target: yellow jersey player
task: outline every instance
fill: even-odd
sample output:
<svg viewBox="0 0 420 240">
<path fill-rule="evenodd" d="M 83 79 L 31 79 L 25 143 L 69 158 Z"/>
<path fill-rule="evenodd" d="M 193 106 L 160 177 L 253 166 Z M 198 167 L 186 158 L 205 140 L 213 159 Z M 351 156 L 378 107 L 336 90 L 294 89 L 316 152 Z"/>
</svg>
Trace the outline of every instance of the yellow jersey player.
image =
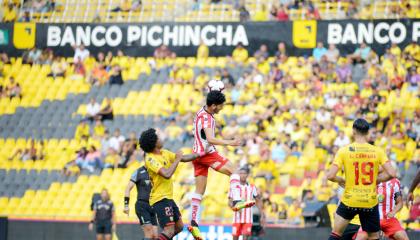
<svg viewBox="0 0 420 240">
<path fill-rule="evenodd" d="M 369 123 L 363 119 L 357 119 L 353 124 L 353 132 L 354 142 L 339 149 L 327 176 L 330 181 L 337 182 L 340 186 L 344 187 L 344 193 L 335 215 L 333 230 L 328 240 L 335 240 L 340 239 L 345 229 L 351 220 L 357 215 L 359 216 L 362 228 L 368 235 L 368 239 L 379 239 L 380 223 L 377 194 L 376 187 L 377 183 L 386 181 L 396 176 L 396 172 L 389 161 L 384 151 L 378 147 L 372 145 L 367 142 L 367 138 L 369 130 Z M 338 171 L 343 169 L 345 178 L 337 176 Z M 383 167 L 384 171 L 378 175 L 379 166 Z"/>
<path fill-rule="evenodd" d="M 169 240 L 183 230 L 183 223 L 179 209 L 173 199 L 173 181 L 171 178 L 180 162 L 189 162 L 200 156 L 197 154 L 184 155 L 179 150 L 176 154 L 167 150 L 163 149 L 163 144 L 155 129 L 148 129 L 142 133 L 139 140 L 140 146 L 145 153 L 145 165 L 149 174 L 152 185 L 149 202 L 156 213 L 160 227 L 163 229 L 161 233 L 158 237 L 159 240 Z"/>
</svg>

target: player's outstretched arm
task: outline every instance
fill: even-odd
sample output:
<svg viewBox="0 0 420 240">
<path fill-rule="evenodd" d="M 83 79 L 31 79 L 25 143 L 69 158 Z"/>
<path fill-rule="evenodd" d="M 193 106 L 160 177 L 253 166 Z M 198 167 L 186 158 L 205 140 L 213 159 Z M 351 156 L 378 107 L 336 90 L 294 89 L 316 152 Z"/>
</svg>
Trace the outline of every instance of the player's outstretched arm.
<svg viewBox="0 0 420 240">
<path fill-rule="evenodd" d="M 205 128 L 204 130 L 208 143 L 212 144 L 212 145 L 231 146 L 239 146 L 243 143 L 242 142 L 241 140 L 236 138 L 231 140 L 223 139 L 218 139 L 213 136 L 213 130 L 209 128 Z"/>
<path fill-rule="evenodd" d="M 192 153 L 194 154 L 187 154 L 182 156 L 181 162 L 190 162 L 194 160 L 199 157 L 200 157 L 200 154 Z"/>
<path fill-rule="evenodd" d="M 389 161 L 382 165 L 383 170 L 385 170 L 378 174 L 377 182 L 379 183 L 381 182 L 385 182 L 393 178 L 396 178 L 397 176 L 396 171 Z"/>
<path fill-rule="evenodd" d="M 132 189 L 135 185 L 135 183 L 134 182 L 130 180 L 126 187 L 125 191 L 124 200 L 124 208 L 123 212 L 128 215 L 129 215 L 129 203 L 130 193 Z"/>
<path fill-rule="evenodd" d="M 344 178 L 337 176 L 338 170 L 339 170 L 337 165 L 333 164 L 332 164 L 327 174 L 327 179 L 330 181 L 338 183 L 339 185 L 343 187 L 345 186 L 345 182 Z"/>
<path fill-rule="evenodd" d="M 176 156 L 174 161 L 168 168 L 162 167 L 159 169 L 158 174 L 166 179 L 170 179 L 174 173 L 183 156 L 182 151 L 181 153 L 180 151 L 176 153 Z"/>
<path fill-rule="evenodd" d="M 255 197 L 256 205 L 261 215 L 261 219 L 260 222 L 263 227 L 265 226 L 266 222 L 265 214 L 264 210 L 264 206 L 261 195 L 259 192 L 258 195 Z"/>
</svg>

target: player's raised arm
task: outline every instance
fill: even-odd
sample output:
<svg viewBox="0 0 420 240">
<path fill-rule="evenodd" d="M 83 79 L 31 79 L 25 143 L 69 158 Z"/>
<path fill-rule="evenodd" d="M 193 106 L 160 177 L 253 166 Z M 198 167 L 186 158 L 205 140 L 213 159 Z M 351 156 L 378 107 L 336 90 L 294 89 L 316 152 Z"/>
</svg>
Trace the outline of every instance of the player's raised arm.
<svg viewBox="0 0 420 240">
<path fill-rule="evenodd" d="M 161 166 L 157 172 L 158 174 L 166 179 L 170 179 L 174 173 L 177 167 L 181 161 L 183 156 L 182 153 L 183 152 L 177 152 L 175 156 L 175 160 L 174 161 L 170 166 L 166 168 L 162 166 Z"/>
<path fill-rule="evenodd" d="M 337 176 L 338 171 L 342 168 L 343 164 L 342 158 L 342 154 L 340 150 L 336 153 L 336 155 L 334 161 L 331 165 L 331 166 L 327 173 L 327 179 L 330 181 L 338 183 L 339 185 L 343 187 L 345 186 L 345 181 L 343 177 Z"/>
<path fill-rule="evenodd" d="M 378 174 L 377 182 L 379 183 L 381 182 L 385 182 L 393 178 L 396 178 L 397 176 L 397 172 L 395 168 L 393 167 L 391 163 L 388 159 L 384 151 L 380 151 L 379 154 L 380 161 L 383 171 Z"/>
<path fill-rule="evenodd" d="M 209 128 L 205 128 L 204 130 L 208 143 L 213 145 L 232 146 L 239 146 L 243 143 L 242 142 L 241 140 L 237 138 L 229 140 L 227 139 L 218 139 L 213 136 L 213 130 Z"/>
</svg>

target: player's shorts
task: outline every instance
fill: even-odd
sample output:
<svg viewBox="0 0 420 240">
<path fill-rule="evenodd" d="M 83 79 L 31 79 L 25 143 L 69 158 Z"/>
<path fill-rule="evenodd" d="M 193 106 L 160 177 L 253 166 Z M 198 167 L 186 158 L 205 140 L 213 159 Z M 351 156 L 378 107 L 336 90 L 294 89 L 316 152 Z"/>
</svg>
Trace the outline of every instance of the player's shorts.
<svg viewBox="0 0 420 240">
<path fill-rule="evenodd" d="M 199 176 L 208 176 L 208 168 L 210 167 L 217 171 L 218 170 L 224 166 L 228 161 L 227 159 L 222 156 L 217 153 L 219 152 L 214 152 L 205 155 L 196 159 L 192 162 L 194 167 L 194 173 L 196 177 Z"/>
<path fill-rule="evenodd" d="M 162 228 L 169 225 L 174 225 L 178 220 L 182 218 L 181 214 L 178 207 L 172 199 L 167 199 L 165 198 L 158 202 L 157 202 L 152 206 L 155 211 L 159 222 L 159 226 Z"/>
<path fill-rule="evenodd" d="M 341 239 L 344 240 L 353 240 L 355 239 L 360 228 L 360 226 L 358 225 L 349 223 L 342 235 Z"/>
<path fill-rule="evenodd" d="M 232 229 L 232 235 L 236 237 L 238 237 L 242 235 L 247 236 L 251 236 L 252 224 L 253 223 L 234 223 Z"/>
<path fill-rule="evenodd" d="M 110 221 L 102 222 L 100 221 L 96 223 L 96 233 L 99 234 L 111 234 L 112 230 L 112 223 Z"/>
<path fill-rule="evenodd" d="M 381 229 L 388 238 L 390 238 L 396 233 L 400 231 L 404 231 L 399 221 L 394 217 L 395 218 L 385 219 L 384 219 L 380 221 L 380 225 Z"/>
<path fill-rule="evenodd" d="M 379 214 L 378 205 L 375 206 L 371 208 L 357 208 L 349 207 L 342 203 L 340 203 L 337 209 L 336 213 L 340 216 L 347 220 L 351 220 L 356 216 L 354 215 L 359 215 L 360 220 L 362 229 L 367 232 L 372 233 L 380 231 L 380 221 Z"/>
<path fill-rule="evenodd" d="M 156 213 L 152 207 L 150 206 L 148 202 L 140 200 L 137 200 L 135 207 L 136 214 L 139 219 L 140 225 L 144 225 L 149 224 L 156 226 L 157 226 L 157 220 Z"/>
</svg>

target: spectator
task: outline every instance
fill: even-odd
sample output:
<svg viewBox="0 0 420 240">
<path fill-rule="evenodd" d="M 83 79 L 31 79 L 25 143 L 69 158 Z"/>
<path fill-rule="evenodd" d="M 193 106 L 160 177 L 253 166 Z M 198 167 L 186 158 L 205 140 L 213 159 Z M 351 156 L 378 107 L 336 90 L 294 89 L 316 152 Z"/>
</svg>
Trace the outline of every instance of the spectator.
<svg viewBox="0 0 420 240">
<path fill-rule="evenodd" d="M 22 90 L 19 83 L 17 83 L 13 77 L 10 77 L 9 79 L 10 83 L 7 87 L 7 89 L 6 89 L 8 97 L 11 99 L 15 97 L 23 98 L 22 97 Z"/>
<path fill-rule="evenodd" d="M 351 0 L 346 13 L 347 18 L 354 19 L 357 17 L 358 12 L 357 3 L 353 0 Z"/>
<path fill-rule="evenodd" d="M 277 52 L 276 50 L 275 56 L 279 58 L 280 57 L 283 55 L 286 56 L 288 55 L 287 52 L 286 46 L 284 42 L 279 42 L 277 48 Z"/>
<path fill-rule="evenodd" d="M 24 149 L 17 149 L 13 155 L 8 158 L 8 160 L 12 160 L 13 159 L 17 156 L 19 156 L 19 160 L 25 161 L 30 160 L 34 161 L 39 160 L 43 160 L 45 155 L 44 156 L 43 148 L 44 144 L 42 140 L 40 143 L 40 149 L 38 150 L 34 139 L 31 139 L 29 147 Z"/>
<path fill-rule="evenodd" d="M 99 85 L 101 86 L 108 82 L 109 78 L 108 72 L 106 71 L 105 66 L 105 65 L 101 63 L 97 63 L 94 68 L 93 68 L 89 77 L 88 76 L 89 82 L 90 84 L 95 85 Z"/>
<path fill-rule="evenodd" d="M 269 20 L 272 21 L 277 19 L 277 13 L 278 11 L 277 7 L 273 4 L 271 7 L 269 16 Z"/>
<path fill-rule="evenodd" d="M 99 103 L 98 104 L 94 98 L 91 98 L 89 103 L 88 103 L 86 107 L 87 117 L 90 121 L 92 121 L 97 118 L 98 118 L 97 114 L 101 111 Z"/>
<path fill-rule="evenodd" d="M 345 135 L 344 131 L 339 131 L 339 133 L 337 137 L 334 141 L 334 146 L 336 146 L 340 148 L 345 146 L 349 144 L 350 144 L 350 139 Z"/>
<path fill-rule="evenodd" d="M 242 5 L 239 9 L 239 21 L 242 22 L 246 22 L 250 20 L 250 14 L 248 10 L 246 9 L 245 5 Z"/>
<path fill-rule="evenodd" d="M 179 71 L 177 75 L 177 77 L 181 82 L 182 83 L 192 83 L 194 78 L 194 72 L 192 68 L 190 68 L 188 64 L 184 64 L 182 68 Z"/>
<path fill-rule="evenodd" d="M 71 174 L 71 170 L 70 168 L 75 166 L 79 168 L 80 171 L 84 169 L 88 166 L 86 161 L 86 157 L 88 153 L 87 149 L 84 147 L 75 153 L 77 154 L 74 160 L 71 161 L 66 164 L 65 165 L 63 169 L 63 174 L 67 176 Z"/>
<path fill-rule="evenodd" d="M 104 165 L 101 159 L 101 155 L 100 151 L 97 150 L 95 146 L 92 145 L 89 149 L 89 150 L 86 156 L 85 163 L 85 168 L 89 170 L 90 172 L 94 172 L 97 170 L 101 171 L 104 167 Z"/>
<path fill-rule="evenodd" d="M 34 10 L 36 12 L 46 12 L 48 9 L 47 2 L 44 0 L 33 0 L 32 3 L 32 10 Z"/>
<path fill-rule="evenodd" d="M 277 20 L 280 21 L 288 21 L 289 19 L 289 17 L 287 7 L 281 4 L 277 12 Z"/>
<path fill-rule="evenodd" d="M 87 58 L 89 57 L 90 53 L 88 49 L 87 50 L 83 44 L 82 44 L 78 46 L 75 46 L 74 44 L 73 48 L 75 51 L 73 59 L 73 63 L 82 62 Z"/>
<path fill-rule="evenodd" d="M 346 19 L 346 13 L 347 15 L 345 8 L 342 6 L 338 8 L 337 9 L 336 19 L 340 20 L 345 19 Z"/>
<path fill-rule="evenodd" d="M 120 151 L 125 140 L 125 137 L 121 135 L 120 129 L 117 128 L 114 132 L 114 134 L 110 139 L 110 148 L 114 149 L 117 153 L 120 152 Z"/>
<path fill-rule="evenodd" d="M 172 54 L 172 53 L 166 45 L 161 45 L 161 46 L 157 48 L 154 52 L 154 57 L 158 59 L 167 58 L 171 56 Z"/>
<path fill-rule="evenodd" d="M 321 185 L 317 190 L 317 200 L 321 202 L 327 202 L 333 197 L 332 186 L 330 186 L 328 185 L 328 181 L 326 177 L 324 177 L 323 176 Z"/>
<path fill-rule="evenodd" d="M 391 45 L 390 51 L 392 55 L 393 54 L 395 57 L 399 58 L 401 55 L 401 50 L 395 42 L 394 41 Z"/>
<path fill-rule="evenodd" d="M 340 63 L 336 70 L 336 74 L 341 83 L 342 82 L 346 81 L 349 77 L 351 81 L 351 71 L 352 73 L 351 64 L 350 66 L 351 59 L 348 59 L 347 62 L 343 61 Z"/>
<path fill-rule="evenodd" d="M 326 57 L 329 62 L 335 63 L 337 62 L 340 55 L 340 53 L 339 51 L 334 44 L 329 44 L 329 47 L 325 54 Z"/>
<path fill-rule="evenodd" d="M 247 61 L 248 57 L 248 53 L 247 49 L 244 48 L 240 42 L 236 47 L 232 53 L 232 58 L 238 63 L 245 63 Z"/>
<path fill-rule="evenodd" d="M 123 142 L 121 156 L 120 158 L 116 158 L 120 161 L 115 161 L 114 168 L 127 168 L 129 164 L 135 161 L 135 148 L 132 147 L 131 142 L 131 141 L 127 139 Z"/>
<path fill-rule="evenodd" d="M 266 59 L 269 57 L 268 49 L 266 45 L 264 44 L 262 44 L 258 50 L 254 53 L 254 57 L 257 59 L 262 58 L 265 60 Z"/>
<path fill-rule="evenodd" d="M 198 0 L 193 0 L 193 2 L 191 6 L 191 10 L 194 11 L 199 11 L 200 9 L 200 1 Z"/>
<path fill-rule="evenodd" d="M 21 17 L 20 17 L 18 21 L 21 22 L 31 22 L 31 16 L 29 11 L 27 9 Z"/>
<path fill-rule="evenodd" d="M 353 54 L 351 56 L 353 60 L 357 63 L 362 63 L 366 62 L 371 52 L 371 48 L 366 45 L 365 43 L 361 43 L 359 48 L 357 48 Z"/>
<path fill-rule="evenodd" d="M 104 101 L 104 105 L 101 109 L 97 115 L 102 121 L 107 120 L 113 120 L 113 109 L 111 100 L 109 98 L 105 98 Z"/>
<path fill-rule="evenodd" d="M 367 4 L 363 7 L 361 9 L 358 13 L 358 18 L 360 19 L 367 20 L 371 20 L 373 17 L 373 9 L 371 4 L 369 4 L 371 3 Z"/>
<path fill-rule="evenodd" d="M 34 46 L 31 50 L 25 53 L 24 52 L 23 58 L 23 62 L 29 64 L 38 64 L 41 57 L 42 52 L 41 51 L 35 47 Z"/>
<path fill-rule="evenodd" d="M 3 17 L 2 21 L 5 22 L 13 22 L 17 20 L 17 12 L 14 7 L 14 5 L 10 3 L 10 4 L 6 5 L 8 6 L 4 9 Z"/>
<path fill-rule="evenodd" d="M 288 154 L 288 149 L 286 145 L 282 143 L 283 142 L 279 139 L 277 139 L 276 144 L 273 148 L 271 152 L 271 158 L 277 163 L 282 163 L 285 161 Z"/>
<path fill-rule="evenodd" d="M 317 62 L 319 62 L 321 59 L 321 57 L 327 54 L 327 50 L 324 46 L 322 42 L 318 42 L 317 44 L 317 48 L 314 48 L 313 51 L 312 55 Z"/>
<path fill-rule="evenodd" d="M 253 20 L 257 22 L 268 21 L 268 16 L 266 10 L 266 6 L 265 4 L 261 4 L 257 11 L 256 12 L 254 16 Z"/>
<path fill-rule="evenodd" d="M 86 124 L 86 121 L 81 121 L 77 127 L 76 130 L 75 135 L 75 139 L 80 141 L 84 137 L 89 137 L 90 133 L 90 129 L 88 124 Z"/>
<path fill-rule="evenodd" d="M 221 81 L 225 84 L 225 88 L 227 88 L 235 85 L 235 81 L 231 74 L 229 73 L 228 69 L 224 68 L 222 72 Z"/>
<path fill-rule="evenodd" d="M 93 132 L 93 137 L 99 139 L 101 139 L 105 134 L 106 128 L 103 124 L 101 120 L 97 119 L 95 122 L 95 124 Z"/>
<path fill-rule="evenodd" d="M 100 140 L 101 146 L 101 155 L 105 157 L 108 153 L 111 147 L 111 145 L 109 131 L 107 129 L 104 131 L 104 135 L 103 135 Z"/>
<path fill-rule="evenodd" d="M 122 74 L 122 70 L 120 66 L 119 65 L 115 65 L 114 67 L 113 65 L 111 72 L 109 80 L 109 82 L 112 86 L 113 84 L 122 85 L 124 83 L 123 80 Z"/>
<path fill-rule="evenodd" d="M 114 12 L 118 12 L 120 11 L 124 12 L 128 12 L 130 11 L 132 6 L 131 1 L 132 0 L 121 0 L 119 5 L 115 7 L 115 8 L 110 11 Z"/>
<path fill-rule="evenodd" d="M 301 208 L 299 200 L 295 199 L 294 198 L 292 205 L 288 208 L 287 215 L 287 221 L 289 224 L 296 225 L 300 225 L 302 222 L 302 208 Z"/>
<path fill-rule="evenodd" d="M 203 42 L 205 41 L 201 41 L 197 51 L 197 58 L 200 59 L 206 59 L 209 55 L 209 50 L 208 46 Z"/>
<path fill-rule="evenodd" d="M 416 61 L 420 61 L 420 48 L 419 44 L 415 41 L 412 41 L 410 44 L 405 47 L 404 52 L 405 54 L 406 52 L 409 56 L 413 56 Z"/>
<path fill-rule="evenodd" d="M 308 4 L 306 7 L 306 12 L 305 14 L 307 19 L 318 20 L 320 20 L 321 19 L 318 9 L 317 9 L 312 5 L 314 4 Z"/>
</svg>

